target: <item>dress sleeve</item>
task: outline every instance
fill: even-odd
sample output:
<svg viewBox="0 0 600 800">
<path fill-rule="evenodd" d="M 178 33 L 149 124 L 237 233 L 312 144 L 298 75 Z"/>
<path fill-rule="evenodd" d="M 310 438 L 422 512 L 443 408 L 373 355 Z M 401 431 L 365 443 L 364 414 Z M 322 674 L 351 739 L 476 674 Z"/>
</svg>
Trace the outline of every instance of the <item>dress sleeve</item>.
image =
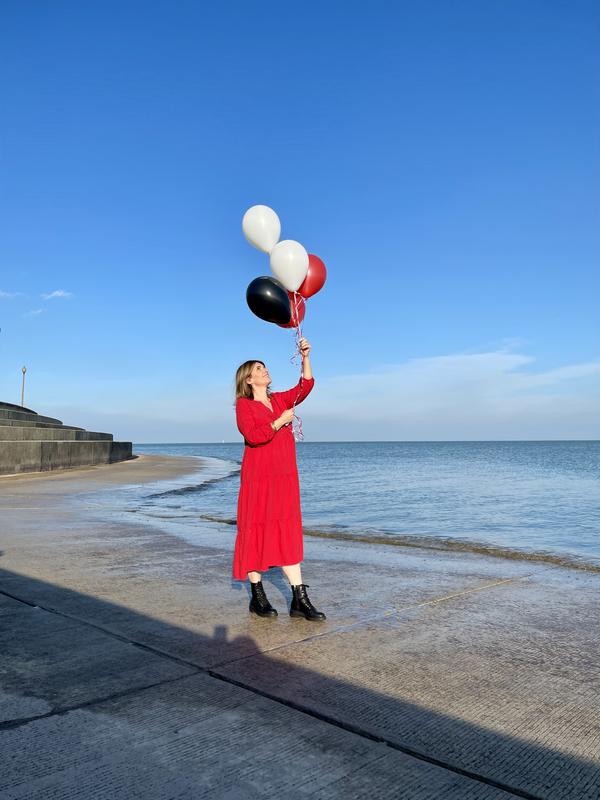
<svg viewBox="0 0 600 800">
<path fill-rule="evenodd" d="M 258 422 L 252 412 L 251 405 L 243 400 L 239 400 L 236 404 L 236 416 L 237 426 L 246 441 L 251 445 L 257 445 L 264 444 L 271 440 L 275 434 L 274 430 L 271 426 L 270 422 Z"/>
<path fill-rule="evenodd" d="M 297 405 L 305 399 L 311 391 L 314 385 L 314 378 L 309 379 L 301 378 L 297 385 L 291 389 L 286 391 L 277 393 L 283 401 L 286 408 L 291 408 L 295 405 Z"/>
</svg>

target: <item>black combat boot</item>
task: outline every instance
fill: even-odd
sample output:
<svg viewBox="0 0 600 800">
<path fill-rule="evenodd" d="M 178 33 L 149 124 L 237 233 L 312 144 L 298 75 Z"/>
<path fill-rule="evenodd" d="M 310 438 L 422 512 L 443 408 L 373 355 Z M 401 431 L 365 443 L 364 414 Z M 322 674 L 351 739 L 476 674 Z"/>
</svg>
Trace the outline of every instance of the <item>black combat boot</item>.
<svg viewBox="0 0 600 800">
<path fill-rule="evenodd" d="M 293 597 L 290 610 L 290 617 L 303 617 L 308 620 L 313 621 L 321 621 L 326 619 L 325 614 L 316 610 L 312 604 L 307 594 L 306 590 L 309 586 L 301 583 L 300 585 L 292 586 Z"/>
<path fill-rule="evenodd" d="M 250 601 L 249 608 L 250 612 L 256 614 L 261 617 L 274 617 L 278 616 L 278 612 L 273 608 L 268 600 L 261 581 L 254 583 L 251 582 L 252 598 Z"/>
</svg>

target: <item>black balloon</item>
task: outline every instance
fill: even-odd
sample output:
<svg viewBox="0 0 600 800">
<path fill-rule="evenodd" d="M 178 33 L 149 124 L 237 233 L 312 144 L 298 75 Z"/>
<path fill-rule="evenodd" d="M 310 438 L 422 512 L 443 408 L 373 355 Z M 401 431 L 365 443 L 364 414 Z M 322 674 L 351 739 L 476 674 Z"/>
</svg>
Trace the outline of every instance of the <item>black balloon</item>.
<svg viewBox="0 0 600 800">
<path fill-rule="evenodd" d="M 286 289 L 279 281 L 271 277 L 263 276 L 254 279 L 247 288 L 246 297 L 249 308 L 258 317 L 266 321 L 279 324 L 288 324 L 291 319 L 291 307 L 289 297 Z"/>
</svg>

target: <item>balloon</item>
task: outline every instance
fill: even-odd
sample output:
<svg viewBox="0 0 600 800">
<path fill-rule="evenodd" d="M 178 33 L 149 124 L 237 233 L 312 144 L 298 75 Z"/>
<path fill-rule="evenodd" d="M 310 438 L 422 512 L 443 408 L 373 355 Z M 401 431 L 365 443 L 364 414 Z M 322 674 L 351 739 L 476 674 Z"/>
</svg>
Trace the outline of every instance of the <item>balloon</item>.
<svg viewBox="0 0 600 800">
<path fill-rule="evenodd" d="M 306 304 L 304 298 L 297 293 L 287 292 L 290 301 L 291 311 L 291 318 L 289 322 L 285 324 L 279 323 L 279 326 L 283 328 L 297 328 L 305 318 Z"/>
<path fill-rule="evenodd" d="M 266 321 L 281 324 L 287 324 L 291 318 L 291 308 L 288 293 L 279 281 L 269 276 L 263 276 L 254 279 L 247 288 L 246 297 L 249 308 L 258 317 Z"/>
<path fill-rule="evenodd" d="M 326 268 L 324 263 L 319 257 L 312 254 L 308 254 L 309 264 L 307 274 L 298 291 L 303 297 L 307 299 L 317 293 L 323 286 L 326 280 L 327 274 Z"/>
<path fill-rule="evenodd" d="M 307 252 L 301 244 L 293 240 L 283 240 L 275 245 L 270 255 L 270 262 L 272 271 L 285 287 L 288 291 L 297 291 L 299 287 L 306 277 L 309 263 Z"/>
<path fill-rule="evenodd" d="M 255 205 L 248 209 L 244 215 L 242 223 L 242 228 L 245 236 L 249 243 L 263 252 L 270 253 L 273 248 L 279 240 L 281 232 L 281 224 L 278 216 L 272 209 L 264 205 Z"/>
</svg>

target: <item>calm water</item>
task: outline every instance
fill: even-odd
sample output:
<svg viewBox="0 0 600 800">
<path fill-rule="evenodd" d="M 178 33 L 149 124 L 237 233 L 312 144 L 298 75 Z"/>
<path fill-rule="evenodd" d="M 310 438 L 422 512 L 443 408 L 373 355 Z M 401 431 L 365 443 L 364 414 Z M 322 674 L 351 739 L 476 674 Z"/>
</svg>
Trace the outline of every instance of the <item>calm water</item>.
<svg viewBox="0 0 600 800">
<path fill-rule="evenodd" d="M 600 442 L 576 442 L 388 443 L 298 443 L 297 448 L 304 526 L 316 530 L 371 536 L 426 538 L 429 544 L 462 543 L 466 549 L 479 544 L 522 551 L 529 554 L 552 553 L 600 565 Z M 138 513 L 186 526 L 202 525 L 203 517 L 235 520 L 242 445 L 238 444 L 135 445 L 136 453 L 204 456 L 205 472 L 193 479 L 129 497 Z"/>
</svg>

